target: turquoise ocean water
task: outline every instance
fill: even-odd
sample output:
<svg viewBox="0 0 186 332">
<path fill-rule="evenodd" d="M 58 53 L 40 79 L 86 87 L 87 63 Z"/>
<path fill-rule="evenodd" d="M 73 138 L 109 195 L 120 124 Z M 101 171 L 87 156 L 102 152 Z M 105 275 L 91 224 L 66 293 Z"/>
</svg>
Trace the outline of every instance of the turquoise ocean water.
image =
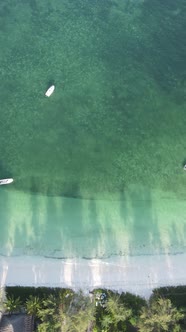
<svg viewBox="0 0 186 332">
<path fill-rule="evenodd" d="M 0 4 L 0 76 L 1 80 L 0 99 L 0 178 L 14 177 L 14 184 L 0 187 L 0 255 L 37 255 L 60 258 L 81 257 L 87 258 L 123 255 L 160 254 L 184 252 L 186 247 L 186 174 L 182 167 L 186 161 L 186 0 L 56 0 L 52 1 L 38 0 L 2 0 Z M 43 95 L 51 83 L 56 85 L 55 93 L 48 99 Z"/>
</svg>

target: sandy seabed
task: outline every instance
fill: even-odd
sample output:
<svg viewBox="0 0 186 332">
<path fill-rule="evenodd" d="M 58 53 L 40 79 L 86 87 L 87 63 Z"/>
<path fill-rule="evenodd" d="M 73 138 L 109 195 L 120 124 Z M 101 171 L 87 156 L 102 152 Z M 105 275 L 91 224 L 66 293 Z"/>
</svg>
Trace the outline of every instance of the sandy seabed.
<svg viewBox="0 0 186 332">
<path fill-rule="evenodd" d="M 82 259 L 54 259 L 28 256 L 8 257 L 0 257 L 0 278 L 1 288 L 5 285 L 33 286 L 60 287 L 68 287 L 76 290 L 80 288 L 87 291 L 100 287 L 124 292 L 128 291 L 148 298 L 155 287 L 174 285 L 173 286 L 186 284 L 186 272 L 184 263 L 186 260 L 186 253 L 173 255 L 159 255 L 120 257 L 114 257 L 107 259 L 94 259 L 90 260 Z"/>
</svg>

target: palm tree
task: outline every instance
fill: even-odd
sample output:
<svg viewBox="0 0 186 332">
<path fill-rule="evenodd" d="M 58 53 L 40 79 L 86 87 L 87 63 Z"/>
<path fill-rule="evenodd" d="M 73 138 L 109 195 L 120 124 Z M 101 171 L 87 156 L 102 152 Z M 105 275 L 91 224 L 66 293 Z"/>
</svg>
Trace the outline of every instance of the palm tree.
<svg viewBox="0 0 186 332">
<path fill-rule="evenodd" d="M 62 331 L 65 332 L 83 332 L 92 331 L 95 319 L 95 303 L 91 301 L 91 300 L 89 296 L 85 296 L 82 291 L 77 292 L 79 293 L 74 294 L 74 295 L 69 305 L 67 310 L 63 314 Z"/>
<path fill-rule="evenodd" d="M 66 320 L 65 318 L 64 323 L 62 330 L 64 332 L 86 332 L 91 330 L 92 332 L 92 328 L 95 320 L 94 314 L 94 310 L 93 312 L 92 308 L 85 308 L 80 310 L 74 314 L 66 316 Z"/>
<path fill-rule="evenodd" d="M 41 307 L 41 302 L 39 298 L 40 297 L 30 295 L 28 299 L 26 301 L 26 310 L 27 314 L 31 315 L 36 317 L 37 316 L 39 311 Z"/>
<path fill-rule="evenodd" d="M 66 294 L 60 294 L 59 296 L 49 295 L 48 298 L 44 299 L 41 306 L 38 310 L 37 316 L 40 318 L 41 322 L 38 327 L 38 332 L 85 332 L 92 331 L 93 326 L 95 319 L 95 303 L 91 302 L 90 296 L 86 296 L 81 292 L 75 294 L 71 292 Z"/>
<path fill-rule="evenodd" d="M 132 312 L 132 310 L 127 308 L 122 304 L 120 303 L 119 298 L 117 295 L 114 295 L 109 298 L 107 303 L 106 306 L 106 310 L 111 316 L 113 320 L 113 323 L 114 321 L 116 326 L 117 324 L 117 323 L 121 321 L 125 321 L 131 316 Z"/>
<path fill-rule="evenodd" d="M 112 325 L 113 321 L 112 322 L 112 317 L 109 316 L 109 315 L 105 315 L 102 317 L 101 324 L 101 325 L 104 331 L 108 331 L 109 327 Z"/>
<path fill-rule="evenodd" d="M 60 332 L 61 330 L 61 329 L 58 323 L 54 322 L 47 321 L 45 322 L 41 322 L 43 323 L 39 324 L 37 331 L 40 332 Z"/>
<path fill-rule="evenodd" d="M 179 324 L 179 320 L 183 318 L 184 315 L 176 308 L 172 305 L 171 301 L 168 299 L 159 298 L 158 300 L 155 300 L 146 307 L 143 307 L 137 325 L 139 332 L 162 332 L 166 331 L 177 332 L 181 331 L 180 325 Z"/>
<path fill-rule="evenodd" d="M 96 316 L 97 322 L 98 325 L 101 330 L 107 332 L 112 331 L 116 331 L 125 330 L 130 318 L 131 318 L 132 314 L 132 310 L 127 308 L 122 302 L 121 299 L 120 295 L 116 293 L 108 292 L 106 297 L 105 300 L 104 307 L 100 305 L 100 306 L 97 307 L 97 312 Z"/>
<path fill-rule="evenodd" d="M 39 325 L 38 330 L 40 332 L 56 332 L 61 331 L 61 327 L 62 323 L 61 322 L 61 318 L 59 312 L 59 299 L 53 295 L 52 294 L 47 297 L 47 298 L 43 300 L 41 305 L 39 309 L 38 307 L 37 315 L 40 319 L 41 320 L 41 324 Z"/>
<path fill-rule="evenodd" d="M 22 304 L 20 300 L 20 297 L 16 298 L 13 297 L 15 296 L 8 296 L 4 303 L 5 310 L 9 312 L 10 316 L 13 312 L 18 311 L 19 311 L 21 307 L 21 303 Z"/>
</svg>

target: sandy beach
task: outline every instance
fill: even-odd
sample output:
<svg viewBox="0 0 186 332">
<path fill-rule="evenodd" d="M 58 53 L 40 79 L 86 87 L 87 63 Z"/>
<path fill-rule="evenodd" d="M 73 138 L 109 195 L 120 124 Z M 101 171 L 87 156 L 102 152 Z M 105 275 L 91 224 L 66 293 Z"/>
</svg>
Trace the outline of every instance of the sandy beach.
<svg viewBox="0 0 186 332">
<path fill-rule="evenodd" d="M 75 290 L 80 288 L 87 291 L 100 287 L 120 291 L 128 291 L 148 298 L 155 287 L 186 284 L 186 277 L 184 263 L 186 259 L 185 246 L 185 217 L 186 213 L 184 200 L 177 199 L 172 195 L 164 197 L 153 192 L 151 196 L 151 201 L 145 200 L 146 196 L 142 190 L 137 195 L 141 194 L 142 201 L 134 200 L 132 193 L 123 201 L 95 201 L 59 198 L 58 197 L 36 196 L 15 191 L 9 192 L 1 191 L 1 206 L 0 217 L 2 221 L 0 239 L 1 244 L 0 253 L 0 285 L 40 286 L 55 287 L 69 287 Z M 8 215 L 4 213 L 6 205 L 4 201 L 8 202 Z"/>
<path fill-rule="evenodd" d="M 51 259 L 39 257 L 24 256 L 4 258 L 0 257 L 0 279 L 1 287 L 7 285 L 31 286 L 62 287 L 69 287 L 76 290 L 81 288 L 86 291 L 101 287 L 124 292 L 128 291 L 142 296 L 148 298 L 154 288 L 162 286 L 179 285 L 186 284 L 186 278 L 184 264 L 186 258 L 186 254 L 179 254 L 175 255 L 140 256 L 113 258 L 102 260 L 71 259 L 67 260 Z"/>
</svg>

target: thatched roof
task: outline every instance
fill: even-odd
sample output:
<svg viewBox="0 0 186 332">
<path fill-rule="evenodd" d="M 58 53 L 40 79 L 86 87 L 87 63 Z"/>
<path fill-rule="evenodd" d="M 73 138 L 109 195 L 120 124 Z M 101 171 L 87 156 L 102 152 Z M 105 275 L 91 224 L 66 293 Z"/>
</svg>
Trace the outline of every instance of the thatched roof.
<svg viewBox="0 0 186 332">
<path fill-rule="evenodd" d="M 3 315 L 3 316 L 0 323 L 0 332 L 32 332 L 34 327 L 34 322 L 33 317 L 25 314 L 15 314 L 11 315 Z"/>
</svg>

